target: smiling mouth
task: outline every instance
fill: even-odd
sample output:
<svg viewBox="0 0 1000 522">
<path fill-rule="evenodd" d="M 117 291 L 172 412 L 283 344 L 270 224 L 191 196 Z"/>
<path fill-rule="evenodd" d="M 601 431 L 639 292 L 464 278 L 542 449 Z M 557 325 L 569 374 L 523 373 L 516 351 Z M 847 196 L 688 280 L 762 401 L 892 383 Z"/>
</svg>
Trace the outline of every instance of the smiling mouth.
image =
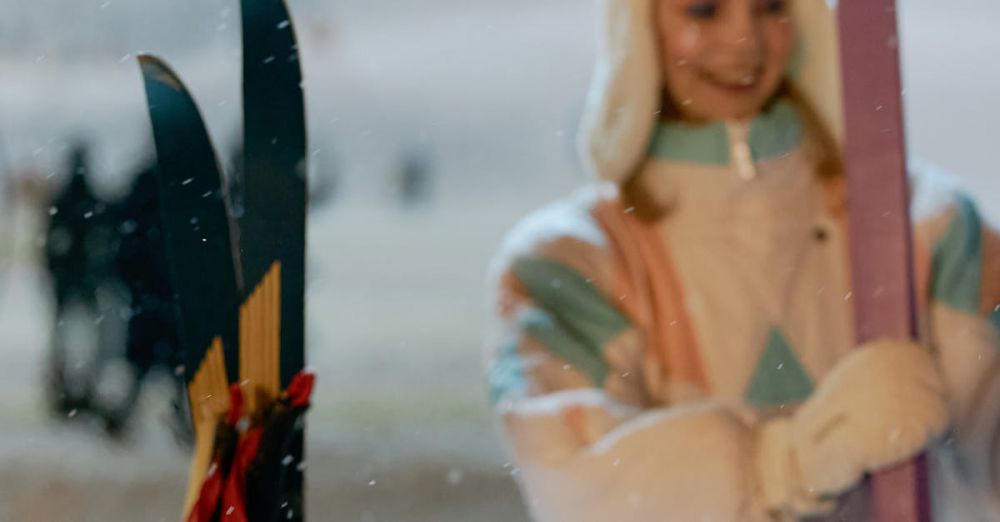
<svg viewBox="0 0 1000 522">
<path fill-rule="evenodd" d="M 760 82 L 760 73 L 749 74 L 733 79 L 722 79 L 706 71 L 700 71 L 699 76 L 706 82 L 720 89 L 735 93 L 746 93 L 754 91 Z"/>
</svg>

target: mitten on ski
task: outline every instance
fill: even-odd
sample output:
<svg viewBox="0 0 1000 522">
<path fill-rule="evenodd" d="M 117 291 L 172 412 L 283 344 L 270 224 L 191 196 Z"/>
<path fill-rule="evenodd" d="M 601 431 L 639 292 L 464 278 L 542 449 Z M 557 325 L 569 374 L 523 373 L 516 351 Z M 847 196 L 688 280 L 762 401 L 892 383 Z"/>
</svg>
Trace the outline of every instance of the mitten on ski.
<svg viewBox="0 0 1000 522">
<path fill-rule="evenodd" d="M 198 500 L 188 517 L 187 522 L 214 522 L 222 520 L 236 522 L 273 522 L 278 520 L 281 509 L 281 497 L 287 477 L 288 455 L 298 421 L 307 410 L 315 379 L 312 373 L 303 371 L 296 375 L 285 391 L 262 410 L 255 419 L 244 422 L 243 391 L 237 384 L 231 387 L 231 407 L 218 431 L 212 464 L 201 488 Z"/>
<path fill-rule="evenodd" d="M 867 344 L 849 354 L 830 372 L 810 399 L 793 415 L 767 421 L 759 429 L 757 448 L 758 470 L 763 497 L 769 509 L 803 515 L 824 512 L 831 504 L 823 502 L 854 487 L 865 474 L 901 463 L 921 452 L 933 439 L 942 435 L 949 423 L 949 412 L 945 394 L 945 387 L 936 362 L 927 349 L 911 342 L 886 340 Z"/>
</svg>

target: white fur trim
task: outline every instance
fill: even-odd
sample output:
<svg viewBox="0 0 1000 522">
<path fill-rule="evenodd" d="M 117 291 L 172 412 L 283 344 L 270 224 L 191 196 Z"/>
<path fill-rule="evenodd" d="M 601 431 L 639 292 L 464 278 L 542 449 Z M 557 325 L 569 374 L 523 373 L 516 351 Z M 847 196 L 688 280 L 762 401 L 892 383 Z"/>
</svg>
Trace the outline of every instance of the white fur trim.
<svg viewBox="0 0 1000 522">
<path fill-rule="evenodd" d="M 791 80 L 818 114 L 822 122 L 840 144 L 843 140 L 843 111 L 840 57 L 837 21 L 835 6 L 824 0 L 793 0 L 793 17 L 798 33 L 799 43 L 802 47 L 800 70 Z"/>
<path fill-rule="evenodd" d="M 600 17 L 598 48 L 598 58 L 582 119 L 578 145 L 585 166 L 592 175 L 613 182 L 622 182 L 645 155 L 648 142 L 657 118 L 660 102 L 660 77 L 650 0 L 596 0 L 596 8 Z"/>
</svg>

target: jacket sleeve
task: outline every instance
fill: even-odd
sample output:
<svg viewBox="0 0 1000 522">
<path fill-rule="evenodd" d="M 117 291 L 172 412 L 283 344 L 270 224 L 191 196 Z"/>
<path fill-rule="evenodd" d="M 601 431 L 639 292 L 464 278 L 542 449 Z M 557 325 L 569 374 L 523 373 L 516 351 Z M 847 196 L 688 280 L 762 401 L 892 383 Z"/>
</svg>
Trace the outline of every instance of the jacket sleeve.
<svg viewBox="0 0 1000 522">
<path fill-rule="evenodd" d="M 641 333 L 613 304 L 609 247 L 599 229 L 584 216 L 548 215 L 534 218 L 535 226 L 524 226 L 511 235 L 496 267 L 494 310 L 496 331 L 488 344 L 487 371 L 499 427 L 517 467 L 517 479 L 531 511 L 538 522 L 705 520 L 724 522 L 767 520 L 758 499 L 754 458 L 754 420 L 741 406 L 706 401 L 668 408 L 651 399 L 643 378 L 645 352 Z"/>
<path fill-rule="evenodd" d="M 953 412 L 953 435 L 942 448 L 951 458 L 943 459 L 954 471 L 949 476 L 958 479 L 958 483 L 949 483 L 953 493 L 958 494 L 996 516 L 1000 516 L 1000 237 L 997 230 L 984 221 L 971 200 L 959 194 L 951 193 L 951 200 L 938 215 L 928 220 L 922 241 L 918 234 L 918 244 L 923 243 L 929 268 L 925 298 L 930 303 L 927 310 L 930 340 L 938 352 Z"/>
</svg>

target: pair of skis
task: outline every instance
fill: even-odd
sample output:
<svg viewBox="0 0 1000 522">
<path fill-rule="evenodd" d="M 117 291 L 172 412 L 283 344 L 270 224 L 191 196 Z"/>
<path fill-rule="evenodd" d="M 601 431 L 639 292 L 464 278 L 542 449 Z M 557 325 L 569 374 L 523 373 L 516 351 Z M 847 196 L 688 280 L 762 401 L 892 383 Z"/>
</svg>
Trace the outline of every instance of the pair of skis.
<svg viewBox="0 0 1000 522">
<path fill-rule="evenodd" d="M 240 202 L 228 194 L 211 141 L 194 99 L 174 72 L 162 61 L 148 54 L 140 57 L 157 155 L 162 209 L 169 261 L 177 292 L 184 366 L 196 440 L 184 518 L 189 521 L 240 520 L 263 521 L 303 520 L 303 414 L 311 387 L 311 376 L 301 374 L 304 366 L 304 300 L 306 197 L 306 138 L 301 70 L 295 35 L 284 0 L 241 0 L 243 35 L 243 96 L 244 134 Z"/>
<path fill-rule="evenodd" d="M 906 166 L 901 79 L 898 47 L 899 43 L 895 0 L 840 0 L 837 9 L 839 21 L 845 131 L 843 154 L 846 172 L 853 293 L 858 341 L 863 342 L 885 337 L 913 339 L 917 336 L 908 185 Z M 910 463 L 872 477 L 869 487 L 869 511 L 876 522 L 932 522 L 925 457 L 919 457 Z"/>
</svg>

